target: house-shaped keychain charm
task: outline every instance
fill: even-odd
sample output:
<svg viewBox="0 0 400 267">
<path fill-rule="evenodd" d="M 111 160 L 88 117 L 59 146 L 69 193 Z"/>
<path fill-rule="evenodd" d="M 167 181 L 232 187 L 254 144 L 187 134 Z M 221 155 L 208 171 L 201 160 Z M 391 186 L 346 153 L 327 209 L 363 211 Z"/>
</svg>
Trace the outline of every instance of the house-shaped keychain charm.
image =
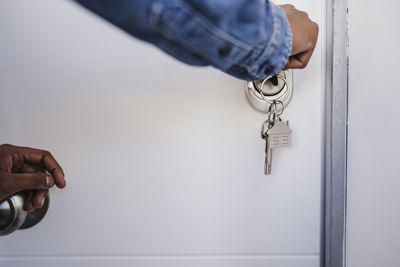
<svg viewBox="0 0 400 267">
<path fill-rule="evenodd" d="M 290 147 L 291 145 L 291 135 L 292 131 L 289 127 L 289 122 L 287 121 L 286 123 L 280 119 L 278 119 L 271 128 L 267 130 L 267 132 L 266 136 L 268 140 L 269 146 L 270 149 L 286 147 Z"/>
</svg>

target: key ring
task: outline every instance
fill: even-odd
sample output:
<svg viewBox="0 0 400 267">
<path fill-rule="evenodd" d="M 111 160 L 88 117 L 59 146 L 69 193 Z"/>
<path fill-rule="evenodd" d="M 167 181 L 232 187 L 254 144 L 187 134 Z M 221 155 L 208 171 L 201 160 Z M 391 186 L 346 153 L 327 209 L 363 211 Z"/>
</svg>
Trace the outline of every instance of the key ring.
<svg viewBox="0 0 400 267">
<path fill-rule="evenodd" d="M 261 84 L 260 88 L 259 89 L 261 98 L 266 102 L 270 104 L 273 104 L 274 101 L 280 101 L 282 104 L 283 107 L 285 105 L 283 105 L 282 101 L 278 100 L 273 100 L 273 101 L 269 100 L 265 97 L 263 89 L 267 81 L 269 81 L 271 77 L 266 77 Z M 284 88 L 285 86 L 289 88 L 289 84 L 285 77 L 279 74 L 277 74 L 276 77 L 284 82 Z"/>
<path fill-rule="evenodd" d="M 269 107 L 267 113 L 267 118 L 264 122 L 261 129 L 261 137 L 264 138 L 265 136 L 265 132 L 267 132 L 271 129 L 277 120 L 281 120 L 280 117 L 283 114 L 284 106 L 283 102 L 279 100 L 273 100 L 271 105 Z M 280 110 L 278 108 L 278 104 L 280 104 L 282 105 L 282 109 Z M 265 131 L 265 125 L 268 124 L 268 128 L 267 131 Z M 274 110 L 273 108 L 274 106 Z"/>
<path fill-rule="evenodd" d="M 269 121 L 273 123 L 278 119 L 280 119 L 280 117 L 283 113 L 285 107 L 284 106 L 283 102 L 279 100 L 273 100 L 271 104 L 268 109 L 267 114 L 267 120 L 265 121 Z M 279 111 L 278 106 L 278 104 L 281 104 L 282 106 L 282 107 Z M 273 107 L 275 107 L 274 109 L 273 111 Z"/>
<path fill-rule="evenodd" d="M 273 125 L 274 124 L 270 123 L 267 122 L 269 122 L 269 119 L 267 119 L 263 124 L 261 128 L 261 138 L 265 138 L 265 133 L 269 131 L 273 126 Z M 265 126 L 268 123 L 268 125 L 268 128 L 266 132 L 265 130 Z"/>
</svg>

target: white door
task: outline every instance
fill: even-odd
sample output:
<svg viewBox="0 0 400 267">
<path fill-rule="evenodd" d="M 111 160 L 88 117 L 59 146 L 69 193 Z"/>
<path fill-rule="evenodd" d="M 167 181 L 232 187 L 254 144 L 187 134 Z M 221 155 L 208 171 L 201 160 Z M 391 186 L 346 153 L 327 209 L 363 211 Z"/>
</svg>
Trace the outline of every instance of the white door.
<svg viewBox="0 0 400 267">
<path fill-rule="evenodd" d="M 294 72 L 294 96 L 282 117 L 290 120 L 293 131 L 293 147 L 275 151 L 271 176 L 263 176 L 264 144 L 258 133 L 266 115 L 254 111 L 245 98 L 244 83 L 214 69 L 189 67 L 171 58 L 151 46 L 131 37 L 70 1 L 60 0 L 1 0 L 0 6 L 0 142 L 43 148 L 51 151 L 64 167 L 68 184 L 66 190 L 51 190 L 51 207 L 43 221 L 32 229 L 21 231 L 0 239 L 0 266 L 144 266 L 148 267 L 241 266 L 308 267 L 319 266 L 320 245 L 322 157 L 323 153 L 323 112 L 324 108 L 323 33 L 308 69 Z M 306 11 L 324 29 L 322 17 L 325 13 L 322 1 L 294 0 L 293 4 Z"/>
</svg>

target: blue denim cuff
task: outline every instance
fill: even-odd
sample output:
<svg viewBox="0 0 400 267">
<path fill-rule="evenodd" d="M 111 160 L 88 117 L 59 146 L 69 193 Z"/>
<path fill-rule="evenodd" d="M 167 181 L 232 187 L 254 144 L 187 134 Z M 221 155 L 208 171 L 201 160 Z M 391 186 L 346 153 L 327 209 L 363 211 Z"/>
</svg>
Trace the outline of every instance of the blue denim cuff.
<svg viewBox="0 0 400 267">
<path fill-rule="evenodd" d="M 273 20 L 273 29 L 271 37 L 268 44 L 266 45 L 264 50 L 250 70 L 251 73 L 259 78 L 263 78 L 267 76 L 274 75 L 278 73 L 283 69 L 287 62 L 292 48 L 292 36 L 291 29 L 289 24 L 285 13 L 282 8 L 270 2 L 271 12 Z"/>
<path fill-rule="evenodd" d="M 274 4 L 266 2 L 262 7 L 267 9 L 266 12 L 267 16 L 260 19 L 259 32 L 264 33 L 268 33 L 262 41 L 259 37 L 253 40 L 248 38 L 241 39 L 231 33 L 234 29 L 228 29 L 222 30 L 219 26 L 212 23 L 204 16 L 185 1 L 181 0 L 157 0 L 152 3 L 150 14 L 150 23 L 155 30 L 172 42 L 179 44 L 182 48 L 202 58 L 215 67 L 238 78 L 248 80 L 253 80 L 260 79 L 278 72 L 283 68 L 289 56 L 291 49 L 291 31 L 285 14 L 283 10 Z M 243 32 L 243 36 L 247 36 L 248 33 Z M 250 17 L 254 14 L 247 14 Z"/>
</svg>

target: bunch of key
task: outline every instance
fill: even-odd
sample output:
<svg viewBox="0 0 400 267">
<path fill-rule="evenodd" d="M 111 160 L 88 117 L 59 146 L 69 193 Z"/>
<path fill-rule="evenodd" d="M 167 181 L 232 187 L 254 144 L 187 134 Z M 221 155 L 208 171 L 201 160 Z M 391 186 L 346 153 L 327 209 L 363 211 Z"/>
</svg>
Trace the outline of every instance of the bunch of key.
<svg viewBox="0 0 400 267">
<path fill-rule="evenodd" d="M 271 169 L 273 153 L 273 150 L 277 148 L 290 147 L 291 145 L 291 135 L 292 131 L 289 126 L 289 121 L 284 122 L 281 118 L 284 108 L 282 102 L 278 100 L 274 100 L 269 107 L 267 115 L 267 120 L 263 124 L 261 130 L 261 136 L 266 142 L 266 149 L 265 151 L 266 155 L 265 160 L 264 175 L 271 175 Z M 279 110 L 278 104 L 281 105 L 281 109 Z"/>
</svg>

